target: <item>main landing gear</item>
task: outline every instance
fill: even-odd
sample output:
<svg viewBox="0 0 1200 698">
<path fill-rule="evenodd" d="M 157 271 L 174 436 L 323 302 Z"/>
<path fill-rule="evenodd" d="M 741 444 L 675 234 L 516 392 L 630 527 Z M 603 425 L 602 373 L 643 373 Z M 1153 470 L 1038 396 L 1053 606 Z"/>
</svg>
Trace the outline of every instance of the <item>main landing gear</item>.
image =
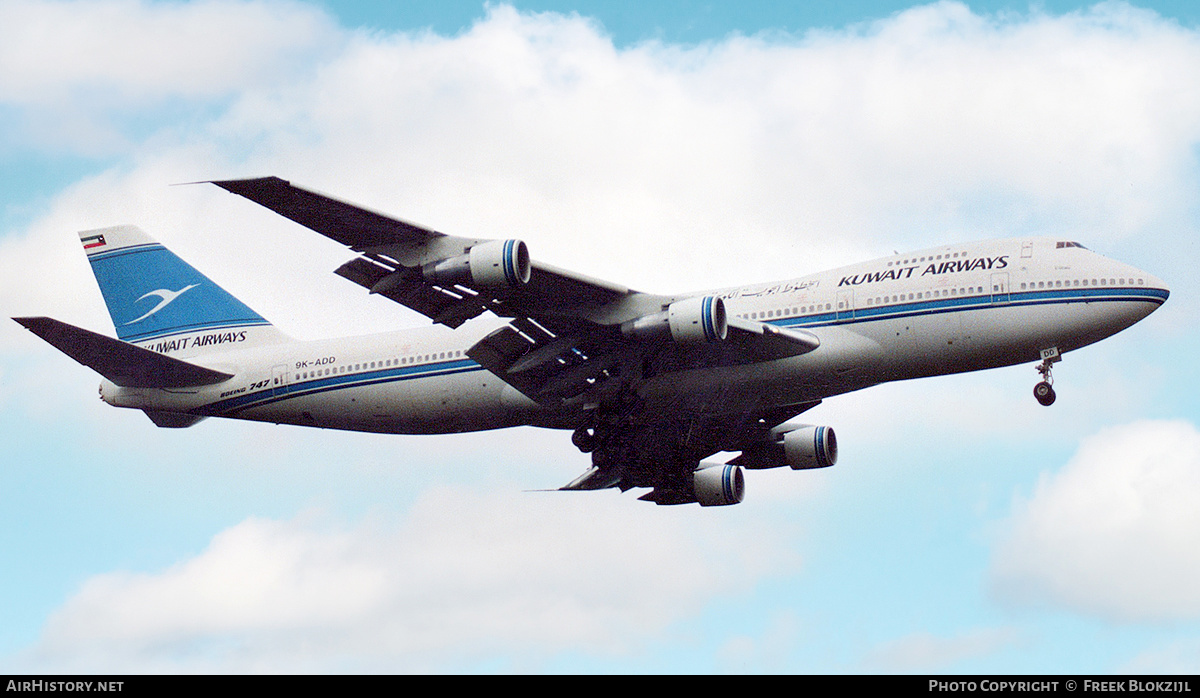
<svg viewBox="0 0 1200 698">
<path fill-rule="evenodd" d="M 576 429 L 572 436 L 572 442 L 581 452 L 586 453 L 594 451 L 599 443 L 599 439 L 596 428 L 591 425 L 584 425 Z"/>
<path fill-rule="evenodd" d="M 1052 364 L 1062 360 L 1056 346 L 1041 351 L 1042 362 L 1038 365 L 1037 369 L 1044 379 L 1036 385 L 1033 392 L 1036 399 L 1042 406 L 1050 406 L 1056 401 L 1056 394 L 1053 388 Z"/>
</svg>

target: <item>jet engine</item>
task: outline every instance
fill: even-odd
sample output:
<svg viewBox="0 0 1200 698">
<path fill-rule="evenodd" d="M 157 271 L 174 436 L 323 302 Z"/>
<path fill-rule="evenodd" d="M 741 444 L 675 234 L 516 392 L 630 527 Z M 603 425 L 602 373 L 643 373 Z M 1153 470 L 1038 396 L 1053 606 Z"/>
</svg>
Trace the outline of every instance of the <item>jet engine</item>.
<svg viewBox="0 0 1200 698">
<path fill-rule="evenodd" d="M 642 339 L 668 338 L 677 343 L 694 344 L 722 341 L 726 338 L 728 330 L 726 310 L 723 300 L 719 297 L 703 296 L 673 302 L 662 311 L 626 322 L 621 327 L 623 334 L 628 337 Z"/>
<path fill-rule="evenodd" d="M 794 470 L 822 468 L 836 464 L 838 451 L 836 435 L 832 427 L 807 425 L 783 424 L 773 429 L 764 443 L 744 449 L 741 455 L 731 461 L 750 469 L 764 469 L 787 466 Z"/>
<path fill-rule="evenodd" d="M 422 276 L 428 281 L 448 286 L 460 284 L 482 289 L 503 290 L 518 288 L 529 281 L 531 273 L 531 264 L 527 246 L 523 241 L 514 239 L 484 242 L 471 247 L 467 254 L 430 263 L 422 266 Z"/>
<path fill-rule="evenodd" d="M 703 464 L 693 473 L 693 485 L 695 498 L 703 506 L 720 506 L 736 504 L 743 500 L 745 491 L 743 469 L 737 465 L 725 464 Z"/>
</svg>

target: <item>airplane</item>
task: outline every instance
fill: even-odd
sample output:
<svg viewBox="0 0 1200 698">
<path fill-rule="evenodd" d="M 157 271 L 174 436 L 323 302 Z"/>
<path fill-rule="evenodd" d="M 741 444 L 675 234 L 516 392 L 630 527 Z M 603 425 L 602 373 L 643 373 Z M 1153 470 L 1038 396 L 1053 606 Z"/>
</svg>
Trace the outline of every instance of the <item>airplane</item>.
<svg viewBox="0 0 1200 698">
<path fill-rule="evenodd" d="M 829 397 L 892 381 L 965 372 L 1037 361 L 1036 399 L 1044 406 L 1054 403 L 1052 367 L 1066 353 L 1106 338 L 1140 321 L 1165 302 L 1170 292 L 1162 280 L 1129 265 L 1106 258 L 1073 241 L 1051 238 L 1018 238 L 942 245 L 779 282 L 676 295 L 649 294 L 532 260 L 524 241 L 458 238 L 378 213 L 273 177 L 210 182 L 349 247 L 357 255 L 334 273 L 432 319 L 432 326 L 371 336 L 311 341 L 294 340 L 133 225 L 85 231 L 78 234 L 116 329 L 116 339 L 45 317 L 13 319 L 103 378 L 99 396 L 109 405 L 142 410 L 158 427 L 183 428 L 213 416 L 354 431 L 406 434 L 457 433 L 527 425 L 572 431 L 572 444 L 592 458 L 590 468 L 559 490 L 650 488 L 640 499 L 661 504 L 732 505 L 744 500 L 746 470 L 786 467 L 801 470 L 835 465 L 839 447 L 833 428 L 794 420 Z M 721 453 L 738 454 L 726 462 L 711 459 Z"/>
</svg>

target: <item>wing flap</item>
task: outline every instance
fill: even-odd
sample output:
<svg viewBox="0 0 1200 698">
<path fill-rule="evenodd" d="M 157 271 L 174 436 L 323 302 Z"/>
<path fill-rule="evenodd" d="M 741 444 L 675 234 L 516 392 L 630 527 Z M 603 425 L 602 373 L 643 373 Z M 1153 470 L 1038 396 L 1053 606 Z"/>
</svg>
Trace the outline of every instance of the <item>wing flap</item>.
<svg viewBox="0 0 1200 698">
<path fill-rule="evenodd" d="M 613 380 L 626 373 L 622 366 L 640 355 L 637 348 L 606 335 L 600 328 L 583 325 L 557 327 L 552 330 L 528 318 L 517 317 L 508 325 L 492 332 L 469 349 L 467 355 L 534 401 L 545 404 L 560 404 L 569 400 L 614 390 Z"/>
<path fill-rule="evenodd" d="M 92 369 L 119 386 L 138 388 L 173 388 L 215 384 L 230 379 L 233 375 L 206 368 L 157 353 L 120 340 L 95 333 L 46 317 L 19 317 L 13 319 L 78 362 Z"/>
<path fill-rule="evenodd" d="M 483 313 L 487 309 L 475 295 L 458 289 L 454 291 L 419 281 L 407 279 L 403 271 L 397 271 L 364 257 L 359 257 L 343 264 L 335 273 L 366 288 L 372 293 L 377 293 L 450 327 L 454 328 Z"/>
<path fill-rule="evenodd" d="M 557 488 L 561 491 L 586 491 L 618 487 L 621 480 L 619 469 L 609 468 L 603 469 L 593 465 L 584 473 L 563 487 Z"/>
<path fill-rule="evenodd" d="M 755 360 L 766 360 L 786 358 L 801 355 L 819 348 L 820 340 L 816 335 L 805 330 L 781 327 L 742 318 L 728 318 L 729 340 L 733 345 L 746 349 Z"/>
<path fill-rule="evenodd" d="M 540 336 L 531 337 L 508 325 L 490 333 L 466 351 L 467 356 L 474 360 L 492 373 L 530 398 L 536 401 L 545 401 L 538 388 L 547 380 L 546 371 L 529 371 L 509 372 L 509 368 L 537 346 L 539 342 L 550 342 L 554 337 L 543 331 Z"/>
<path fill-rule="evenodd" d="M 641 501 L 649 501 L 659 505 L 679 505 L 683 504 L 694 503 L 698 501 L 696 497 L 693 493 L 683 489 L 664 487 L 657 487 L 637 498 Z"/>
</svg>

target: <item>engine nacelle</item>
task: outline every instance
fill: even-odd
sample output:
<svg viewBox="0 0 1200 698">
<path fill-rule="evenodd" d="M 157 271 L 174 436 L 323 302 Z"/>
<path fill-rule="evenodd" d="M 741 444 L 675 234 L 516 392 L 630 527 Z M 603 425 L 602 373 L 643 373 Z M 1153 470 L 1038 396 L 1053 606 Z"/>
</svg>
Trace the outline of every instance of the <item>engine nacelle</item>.
<svg viewBox="0 0 1200 698">
<path fill-rule="evenodd" d="M 427 264 L 422 267 L 422 274 L 425 280 L 448 286 L 460 284 L 482 289 L 499 290 L 518 288 L 529 281 L 531 273 L 531 264 L 527 246 L 522 240 L 492 240 L 471 247 L 467 254 Z"/>
<path fill-rule="evenodd" d="M 665 311 L 646 316 L 624 323 L 621 328 L 624 336 L 642 339 L 658 339 L 667 338 L 678 343 L 695 344 L 723 341 L 727 336 L 728 330 L 726 309 L 723 301 L 720 297 L 705 296 L 687 299 L 670 304 Z"/>
<path fill-rule="evenodd" d="M 734 462 L 751 469 L 763 469 L 787 466 L 794 470 L 822 468 L 836 464 L 838 452 L 836 435 L 831 427 L 807 425 L 791 425 L 785 424 L 773 429 L 768 443 L 747 448 Z"/>
<path fill-rule="evenodd" d="M 692 474 L 692 490 L 701 507 L 720 507 L 732 504 L 739 504 L 746 495 L 746 479 L 740 466 L 723 463 L 700 463 L 700 469 Z"/>
<path fill-rule="evenodd" d="M 784 433 L 782 442 L 786 463 L 794 470 L 830 467 L 836 464 L 838 453 L 836 436 L 832 427 L 820 426 L 805 426 Z"/>
</svg>

